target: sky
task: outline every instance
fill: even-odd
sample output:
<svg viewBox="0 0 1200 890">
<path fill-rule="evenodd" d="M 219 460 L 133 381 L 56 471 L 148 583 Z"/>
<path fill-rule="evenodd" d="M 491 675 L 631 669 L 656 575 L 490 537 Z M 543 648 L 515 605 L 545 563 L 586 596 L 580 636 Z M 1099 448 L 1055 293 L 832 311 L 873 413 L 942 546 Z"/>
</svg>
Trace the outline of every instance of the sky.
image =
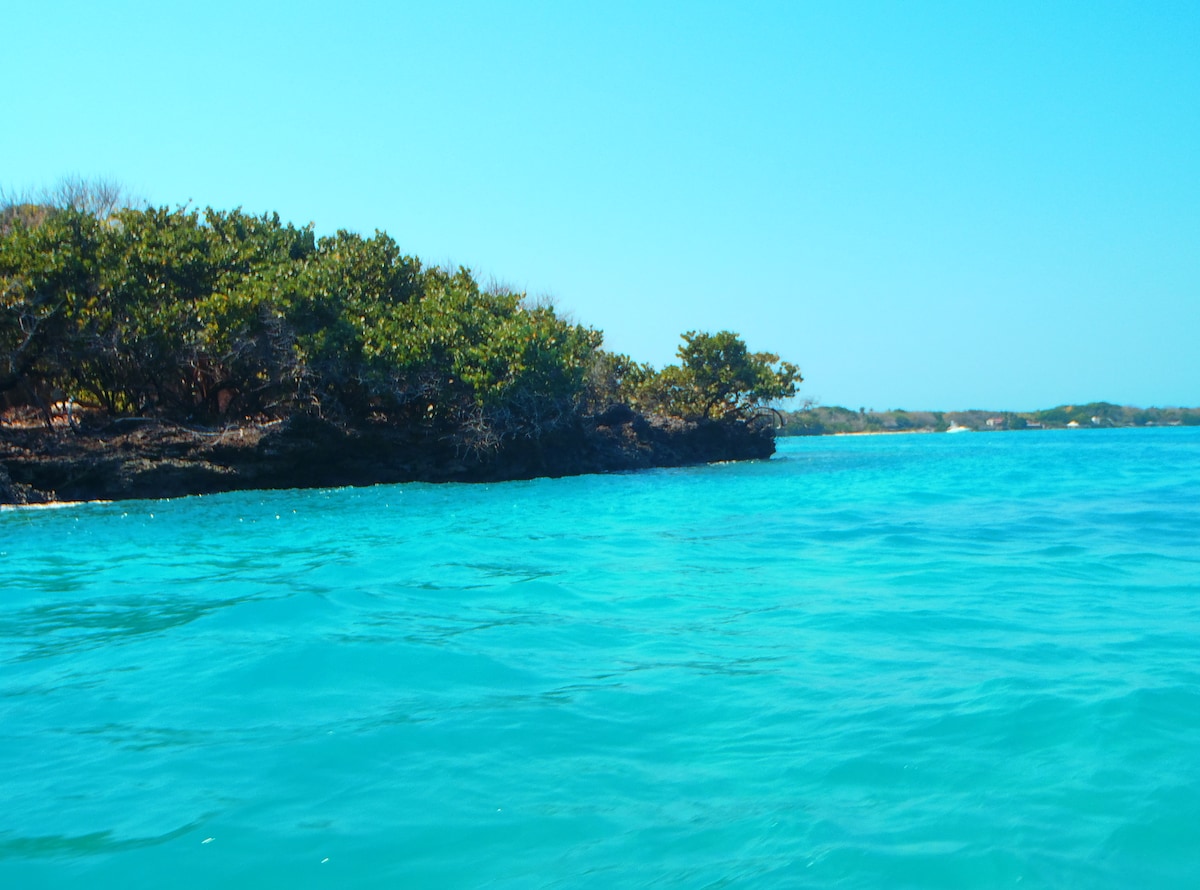
<svg viewBox="0 0 1200 890">
<path fill-rule="evenodd" d="M 306 2 L 0 2 L 6 82 L 0 93 L 0 186 L 10 191 L 43 187 L 68 174 L 114 179 L 152 203 L 269 212 L 322 233 L 384 230 L 428 265 L 465 264 L 481 279 L 554 300 L 559 311 L 604 332 L 606 347 L 660 367 L 672 361 L 684 330 L 736 330 L 753 350 L 773 352 L 801 366 L 804 398 L 857 408 L 1026 410 L 1099 400 L 1142 406 L 1200 405 L 1200 4 L 1192 2 L 676 2 Z"/>
</svg>

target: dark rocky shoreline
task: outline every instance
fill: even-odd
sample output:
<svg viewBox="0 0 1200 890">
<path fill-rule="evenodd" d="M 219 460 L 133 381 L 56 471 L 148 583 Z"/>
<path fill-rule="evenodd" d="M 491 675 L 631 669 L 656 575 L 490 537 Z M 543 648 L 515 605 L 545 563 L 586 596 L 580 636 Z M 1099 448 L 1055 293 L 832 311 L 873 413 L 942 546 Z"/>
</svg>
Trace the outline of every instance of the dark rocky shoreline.
<svg viewBox="0 0 1200 890">
<path fill-rule="evenodd" d="M 216 429 L 197 429 L 154 420 L 126 418 L 77 430 L 0 426 L 0 504 L 16 505 L 52 502 L 174 497 L 236 490 L 329 487 L 408 482 L 488 482 L 691 465 L 728 460 L 764 459 L 776 450 L 772 428 L 743 422 L 694 422 L 639 414 L 617 407 L 597 417 L 581 418 L 536 440 L 514 440 L 484 454 L 463 453 L 444 440 L 390 426 L 346 428 L 302 415 L 269 425 L 247 424 Z"/>
</svg>

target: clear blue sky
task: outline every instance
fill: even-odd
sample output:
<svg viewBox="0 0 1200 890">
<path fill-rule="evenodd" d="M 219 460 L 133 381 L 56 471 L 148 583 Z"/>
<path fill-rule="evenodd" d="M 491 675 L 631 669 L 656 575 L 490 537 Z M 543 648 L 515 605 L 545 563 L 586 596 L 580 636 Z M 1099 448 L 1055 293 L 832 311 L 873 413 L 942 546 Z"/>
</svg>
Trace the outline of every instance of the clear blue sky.
<svg viewBox="0 0 1200 890">
<path fill-rule="evenodd" d="M 10 189 L 38 187 L 69 173 L 115 178 L 153 202 L 270 211 L 319 231 L 385 229 L 408 251 L 435 265 L 451 260 L 534 295 L 549 295 L 578 320 L 604 330 L 608 347 L 660 366 L 672 360 L 681 331 L 733 329 L 757 349 L 777 352 L 801 365 L 809 397 L 854 407 L 1026 409 L 1101 399 L 1139 405 L 1200 404 L 1200 4 L 1137 2 L 854 3 L 754 2 L 454 3 L 0 2 L 6 83 L 0 91 L 0 183 Z"/>
</svg>

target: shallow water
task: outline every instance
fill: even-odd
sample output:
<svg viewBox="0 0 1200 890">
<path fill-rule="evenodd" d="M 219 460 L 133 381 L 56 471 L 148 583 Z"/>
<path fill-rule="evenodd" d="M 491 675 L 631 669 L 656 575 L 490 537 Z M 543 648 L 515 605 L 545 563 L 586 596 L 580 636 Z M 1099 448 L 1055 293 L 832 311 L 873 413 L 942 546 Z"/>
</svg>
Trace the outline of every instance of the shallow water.
<svg viewBox="0 0 1200 890">
<path fill-rule="evenodd" d="M 478 486 L 410 485 L 324 491 L 254 493 L 0 512 L 0 886 L 756 887 L 1191 887 L 1200 875 L 1200 429 L 787 439 L 770 462 Z"/>
</svg>

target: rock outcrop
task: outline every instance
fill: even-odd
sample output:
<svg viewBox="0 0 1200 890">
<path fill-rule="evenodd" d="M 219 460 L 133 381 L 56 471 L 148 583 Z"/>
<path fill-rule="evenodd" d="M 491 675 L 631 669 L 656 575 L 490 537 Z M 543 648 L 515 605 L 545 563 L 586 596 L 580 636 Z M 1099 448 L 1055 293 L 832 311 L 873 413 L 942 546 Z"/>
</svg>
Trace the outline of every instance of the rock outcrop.
<svg viewBox="0 0 1200 890">
<path fill-rule="evenodd" d="M 581 417 L 536 439 L 512 439 L 493 449 L 469 451 L 447 439 L 390 426 L 346 428 L 303 415 L 269 425 L 248 424 L 219 430 L 199 430 L 151 420 L 129 418 L 82 430 L 0 427 L 0 504 L 24 504 L 58 500 L 108 500 L 173 497 L 233 490 L 325 487 L 418 481 L 484 482 L 680 466 L 720 461 L 768 458 L 775 449 L 772 429 L 745 422 L 694 422 L 638 414 L 622 405 L 593 417 Z"/>
</svg>

